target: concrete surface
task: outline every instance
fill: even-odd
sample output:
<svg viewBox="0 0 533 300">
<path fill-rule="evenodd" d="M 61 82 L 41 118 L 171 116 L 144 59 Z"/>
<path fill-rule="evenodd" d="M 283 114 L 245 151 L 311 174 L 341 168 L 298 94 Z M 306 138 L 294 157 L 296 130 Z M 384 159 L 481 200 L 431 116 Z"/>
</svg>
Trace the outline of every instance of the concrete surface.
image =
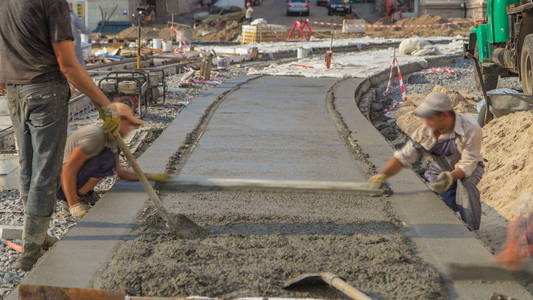
<svg viewBox="0 0 533 300">
<path fill-rule="evenodd" d="M 446 205 L 410 170 L 403 170 L 400 175 L 392 178 L 388 181 L 394 193 L 390 200 L 395 210 L 405 224 L 405 234 L 413 240 L 420 255 L 423 259 L 437 267 L 440 272 L 446 275 L 448 263 L 469 264 L 474 265 L 478 264 L 485 265 L 490 263 L 493 257 L 472 232 L 471 233 Z M 393 153 L 392 147 L 387 145 L 386 140 L 361 113 L 355 104 L 354 93 L 354 87 L 359 86 L 363 80 L 356 79 L 342 81 L 335 89 L 335 105 L 344 122 L 351 132 L 351 139 L 357 142 L 363 152 L 369 154 L 368 160 L 380 170 Z M 532 295 L 528 293 L 524 287 L 517 283 L 506 281 L 495 282 L 477 281 L 460 281 L 453 283 L 453 287 L 448 291 L 450 299 L 488 299 L 496 292 L 518 299 L 533 299 Z"/>
<path fill-rule="evenodd" d="M 147 296 L 185 296 L 195 295 L 226 298 L 234 296 L 318 297 L 324 299 L 342 299 L 340 295 L 330 288 L 302 289 L 298 291 L 288 291 L 280 288 L 284 280 L 303 274 L 325 270 L 337 273 L 374 299 L 443 299 L 440 277 L 433 268 L 422 263 L 399 232 L 389 208 L 390 204 L 383 198 L 364 197 L 352 192 L 264 192 L 220 191 L 208 192 L 163 193 L 162 197 L 170 211 L 176 210 L 185 214 L 212 232 L 209 237 L 199 240 L 178 240 L 160 229 L 161 223 L 150 213 L 144 214 L 142 223 L 147 225 L 138 230 L 144 234 L 137 239 L 123 243 L 115 252 L 108 266 L 99 273 L 95 280 L 95 288 L 113 289 L 122 288 L 132 293 Z"/>
<path fill-rule="evenodd" d="M 2 239 L 11 240 L 20 239 L 22 238 L 23 226 L 0 225 L 0 238 Z"/>
<path fill-rule="evenodd" d="M 197 147 L 181 172 L 179 176 L 192 177 L 238 178 L 290 180 L 350 181 L 361 182 L 367 181 L 364 172 L 354 160 L 338 133 L 334 122 L 329 115 L 325 105 L 326 90 L 335 82 L 330 79 L 315 79 L 280 77 L 262 77 L 248 84 L 227 97 L 212 118 Z"/>
</svg>

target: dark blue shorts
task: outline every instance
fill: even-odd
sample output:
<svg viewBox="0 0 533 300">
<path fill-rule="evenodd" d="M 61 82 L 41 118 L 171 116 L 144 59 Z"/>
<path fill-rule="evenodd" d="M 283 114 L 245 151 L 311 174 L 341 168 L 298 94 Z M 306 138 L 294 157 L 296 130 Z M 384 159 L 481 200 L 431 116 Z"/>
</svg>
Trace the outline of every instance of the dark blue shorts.
<svg viewBox="0 0 533 300">
<path fill-rule="evenodd" d="M 116 154 L 108 148 L 106 148 L 96 156 L 86 161 L 85 163 L 79 171 L 77 175 L 77 188 L 78 190 L 82 187 L 88 182 L 90 178 L 104 178 L 113 175 L 113 171 L 115 167 L 116 163 Z M 66 200 L 66 196 L 65 196 L 61 187 L 58 190 L 57 198 L 61 200 Z"/>
</svg>

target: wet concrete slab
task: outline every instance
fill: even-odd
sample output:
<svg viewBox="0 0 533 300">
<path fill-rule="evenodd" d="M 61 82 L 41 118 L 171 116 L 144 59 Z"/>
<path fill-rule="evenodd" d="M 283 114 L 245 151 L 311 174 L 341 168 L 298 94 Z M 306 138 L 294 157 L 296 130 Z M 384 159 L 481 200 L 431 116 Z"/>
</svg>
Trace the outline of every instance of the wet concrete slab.
<svg viewBox="0 0 533 300">
<path fill-rule="evenodd" d="M 326 108 L 325 97 L 328 89 L 335 80 L 280 77 L 262 77 L 248 84 L 226 98 L 210 121 L 208 127 L 195 150 L 180 173 L 181 176 L 232 178 L 305 180 L 346 181 L 366 181 L 364 174 L 340 136 Z"/>
</svg>

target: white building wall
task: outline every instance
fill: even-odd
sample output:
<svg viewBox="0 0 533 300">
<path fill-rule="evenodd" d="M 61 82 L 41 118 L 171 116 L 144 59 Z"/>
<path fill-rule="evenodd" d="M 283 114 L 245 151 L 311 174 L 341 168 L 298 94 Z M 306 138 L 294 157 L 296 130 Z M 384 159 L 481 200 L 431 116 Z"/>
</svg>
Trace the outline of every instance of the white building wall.
<svg viewBox="0 0 533 300">
<path fill-rule="evenodd" d="M 91 31 L 96 29 L 98 22 L 102 21 L 102 16 L 100 7 L 108 16 L 113 12 L 115 6 L 117 9 L 109 20 L 112 21 L 130 21 L 130 16 L 129 5 L 128 7 L 129 0 L 68 0 L 69 2 L 74 3 L 83 3 L 85 6 L 85 24 Z"/>
</svg>

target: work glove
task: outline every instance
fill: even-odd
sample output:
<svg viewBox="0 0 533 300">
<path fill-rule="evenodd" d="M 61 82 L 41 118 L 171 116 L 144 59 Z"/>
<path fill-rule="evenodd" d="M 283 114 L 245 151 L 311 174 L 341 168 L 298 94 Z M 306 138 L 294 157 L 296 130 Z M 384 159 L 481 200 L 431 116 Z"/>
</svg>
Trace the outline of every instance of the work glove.
<svg viewBox="0 0 533 300">
<path fill-rule="evenodd" d="M 388 177 L 382 174 L 378 174 L 373 176 L 368 180 L 368 181 L 373 189 L 380 189 L 384 185 L 385 181 L 387 178 Z"/>
<path fill-rule="evenodd" d="M 438 175 L 437 180 L 433 183 L 430 186 L 433 191 L 439 193 L 445 192 L 449 190 L 453 183 L 453 178 L 450 172 L 442 172 L 442 173 Z"/>
<path fill-rule="evenodd" d="M 115 108 L 111 105 L 107 105 L 100 110 L 100 115 L 104 122 L 102 126 L 102 130 L 103 129 L 105 133 L 115 133 L 119 129 L 121 121 L 120 117 L 118 113 Z"/>
<path fill-rule="evenodd" d="M 77 219 L 81 219 L 88 213 L 89 207 L 87 204 L 83 203 L 78 203 L 74 205 L 70 207 L 69 206 L 69 211 L 72 216 Z"/>
<path fill-rule="evenodd" d="M 166 182 L 169 180 L 169 176 L 167 174 L 163 173 L 158 173 L 160 174 L 147 174 L 146 176 L 148 180 L 158 182 Z"/>
</svg>

